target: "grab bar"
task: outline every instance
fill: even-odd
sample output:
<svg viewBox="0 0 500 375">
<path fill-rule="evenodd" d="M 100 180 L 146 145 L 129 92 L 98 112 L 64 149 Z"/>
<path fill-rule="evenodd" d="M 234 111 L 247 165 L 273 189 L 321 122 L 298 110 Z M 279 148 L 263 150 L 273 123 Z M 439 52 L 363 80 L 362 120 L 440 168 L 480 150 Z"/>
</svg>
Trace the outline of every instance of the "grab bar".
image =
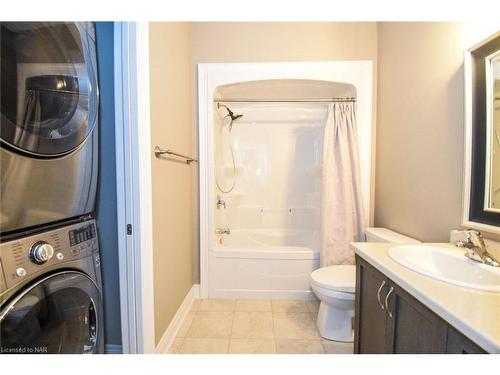
<svg viewBox="0 0 500 375">
<path fill-rule="evenodd" d="M 166 154 L 177 157 L 185 159 L 186 164 L 190 164 L 192 162 L 196 162 L 199 160 L 177 153 L 170 149 L 165 150 L 159 147 L 160 146 L 155 146 L 154 152 L 156 157 L 158 158 L 163 155 Z"/>
</svg>

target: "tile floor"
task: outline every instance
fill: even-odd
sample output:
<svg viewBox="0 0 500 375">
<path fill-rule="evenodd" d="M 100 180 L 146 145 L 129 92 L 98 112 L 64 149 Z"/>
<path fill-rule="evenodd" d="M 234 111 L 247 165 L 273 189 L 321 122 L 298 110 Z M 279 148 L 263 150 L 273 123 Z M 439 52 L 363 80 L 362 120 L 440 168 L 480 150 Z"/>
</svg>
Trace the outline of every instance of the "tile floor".
<svg viewBox="0 0 500 375">
<path fill-rule="evenodd" d="M 317 301 L 287 300 L 268 300 L 198 299 L 193 302 L 191 310 L 186 317 L 168 353 L 191 354 L 331 354 L 353 354 L 353 344 L 325 340 L 320 337 L 315 326 L 315 321 L 319 305 Z"/>
</svg>

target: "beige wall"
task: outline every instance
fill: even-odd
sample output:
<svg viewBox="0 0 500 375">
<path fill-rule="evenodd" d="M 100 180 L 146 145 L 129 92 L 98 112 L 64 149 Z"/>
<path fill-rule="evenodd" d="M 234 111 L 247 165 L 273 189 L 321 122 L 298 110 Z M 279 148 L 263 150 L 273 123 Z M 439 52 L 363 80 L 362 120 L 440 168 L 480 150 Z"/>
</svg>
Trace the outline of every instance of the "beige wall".
<svg viewBox="0 0 500 375">
<path fill-rule="evenodd" d="M 200 63 L 219 62 L 264 62 L 287 61 L 321 61 L 344 60 L 373 60 L 375 73 L 377 58 L 377 24 L 373 22 L 361 23 L 350 22 L 344 23 L 229 23 L 209 22 L 207 23 L 193 23 L 191 31 L 192 35 L 192 73 L 194 78 L 192 83 L 193 109 L 194 121 L 193 126 L 195 137 L 197 136 L 197 84 L 196 65 Z M 193 257 L 194 261 L 193 278 L 199 283 L 199 261 L 198 228 L 196 227 L 196 233 Z M 376 76 L 374 82 L 374 117 L 376 112 Z M 196 146 L 198 140 L 194 138 Z"/>
<path fill-rule="evenodd" d="M 194 251 L 192 242 L 193 224 L 193 167 L 182 163 L 156 159 L 152 154 L 153 234 L 154 260 L 154 289 L 156 342 L 158 342 L 193 283 L 192 274 L 193 261 L 192 256 Z M 150 23 L 150 58 L 151 130 L 152 144 L 171 148 L 181 153 L 191 154 L 193 142 L 191 108 L 190 33 L 190 25 L 186 23 Z"/>
<path fill-rule="evenodd" d="M 325 23 L 321 22 L 307 23 L 277 23 L 273 22 L 265 23 L 239 22 L 241 23 L 207 22 L 207 23 L 192 23 L 192 58 L 193 64 L 205 62 L 251 62 L 345 60 L 354 59 L 376 59 L 377 53 L 377 23 Z"/>
<path fill-rule="evenodd" d="M 378 23 L 378 101 L 376 172 L 375 225 L 386 227 L 428 242 L 448 241 L 450 229 L 459 227 L 461 215 L 463 152 L 463 61 L 464 40 L 462 23 Z"/>
</svg>

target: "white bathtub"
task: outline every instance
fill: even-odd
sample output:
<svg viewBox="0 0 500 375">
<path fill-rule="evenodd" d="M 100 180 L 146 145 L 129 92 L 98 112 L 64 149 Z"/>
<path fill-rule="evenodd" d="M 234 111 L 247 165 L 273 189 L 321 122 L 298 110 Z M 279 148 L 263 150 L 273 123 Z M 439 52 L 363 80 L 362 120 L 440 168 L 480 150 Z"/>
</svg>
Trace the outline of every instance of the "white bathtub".
<svg viewBox="0 0 500 375">
<path fill-rule="evenodd" d="M 310 273 L 319 267 L 319 252 L 313 247 L 313 236 L 306 231 L 298 230 L 270 230 L 236 229 L 231 231 L 231 235 L 215 236 L 215 245 L 209 250 L 209 265 L 210 269 L 209 286 L 209 298 L 262 298 L 305 299 L 312 298 L 312 293 L 310 289 Z"/>
</svg>

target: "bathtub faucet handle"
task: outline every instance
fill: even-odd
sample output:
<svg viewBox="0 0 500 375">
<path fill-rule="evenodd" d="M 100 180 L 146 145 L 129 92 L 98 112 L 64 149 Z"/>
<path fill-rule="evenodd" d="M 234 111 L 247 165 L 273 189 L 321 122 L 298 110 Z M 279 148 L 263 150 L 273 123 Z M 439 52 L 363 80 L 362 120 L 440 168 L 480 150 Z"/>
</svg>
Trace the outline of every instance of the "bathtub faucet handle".
<svg viewBox="0 0 500 375">
<path fill-rule="evenodd" d="M 220 209 L 221 205 L 225 210 L 226 208 L 226 204 L 224 200 L 220 197 L 218 197 L 217 200 L 217 209 Z"/>
</svg>

